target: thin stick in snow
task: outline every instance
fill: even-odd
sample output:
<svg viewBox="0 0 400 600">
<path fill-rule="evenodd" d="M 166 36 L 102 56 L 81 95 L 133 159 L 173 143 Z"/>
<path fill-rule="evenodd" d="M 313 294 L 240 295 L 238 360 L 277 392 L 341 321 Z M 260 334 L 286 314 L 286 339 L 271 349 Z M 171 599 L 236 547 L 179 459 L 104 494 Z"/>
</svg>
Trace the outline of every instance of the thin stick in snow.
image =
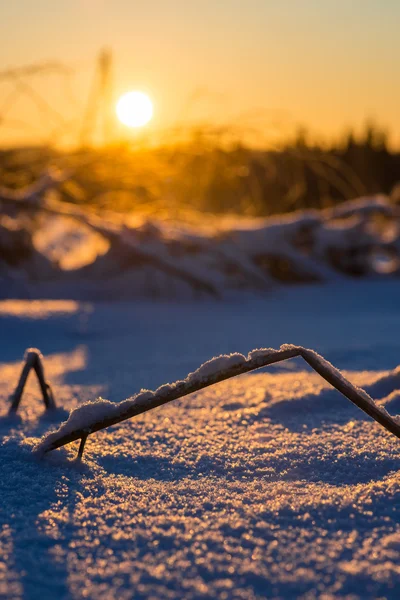
<svg viewBox="0 0 400 600">
<path fill-rule="evenodd" d="M 11 399 L 11 406 L 9 410 L 9 414 L 16 413 L 18 409 L 26 382 L 29 374 L 32 369 L 35 371 L 40 387 L 43 399 L 46 409 L 52 409 L 56 407 L 51 387 L 45 378 L 41 352 L 34 348 L 29 348 L 25 353 L 25 362 L 16 388 L 10 399 Z"/>
<path fill-rule="evenodd" d="M 355 386 L 342 375 L 339 370 L 314 351 L 299 346 L 283 345 L 279 350 L 269 349 L 254 350 L 246 357 L 240 353 L 217 357 L 200 366 L 195 372 L 188 375 L 185 380 L 161 386 L 154 392 L 144 390 L 132 398 L 116 404 L 103 400 L 84 404 L 71 412 L 67 421 L 62 424 L 58 430 L 45 436 L 34 450 L 40 455 L 80 439 L 79 458 L 83 454 L 86 438 L 93 433 L 131 418 L 182 397 L 228 379 L 269 365 L 300 356 L 318 373 L 335 388 L 362 410 L 395 436 L 400 438 L 400 426 L 393 417 L 389 415 L 385 409 L 376 405 L 373 399 L 363 390 Z"/>
<path fill-rule="evenodd" d="M 78 452 L 78 460 L 80 460 L 82 459 L 85 445 L 88 435 L 81 437 L 81 440 Z"/>
</svg>

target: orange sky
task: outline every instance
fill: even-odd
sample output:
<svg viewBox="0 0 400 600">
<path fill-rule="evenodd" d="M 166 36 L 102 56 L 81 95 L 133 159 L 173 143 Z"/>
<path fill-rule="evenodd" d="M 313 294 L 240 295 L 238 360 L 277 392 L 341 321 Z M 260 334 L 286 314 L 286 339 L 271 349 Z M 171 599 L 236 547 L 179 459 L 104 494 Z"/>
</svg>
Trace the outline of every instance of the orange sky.
<svg viewBox="0 0 400 600">
<path fill-rule="evenodd" d="M 37 94 L 60 113 L 61 118 L 48 112 L 38 100 L 21 93 L 10 99 L 8 113 L 4 113 L 4 105 L 12 88 L 10 83 L 0 81 L 0 115 L 5 115 L 0 128 L 0 145 L 51 139 L 63 143 L 76 141 L 97 54 L 104 45 L 112 48 L 114 59 L 114 96 L 132 89 L 140 89 L 149 93 L 155 103 L 155 116 L 151 126 L 153 130 L 168 128 L 186 121 L 200 120 L 243 128 L 254 126 L 264 138 L 274 139 L 292 132 L 301 124 L 324 138 L 336 137 L 347 127 L 360 128 L 367 118 L 372 117 L 389 129 L 394 143 L 400 143 L 400 82 L 398 76 L 400 53 L 398 26 L 400 22 L 400 3 L 396 0 L 279 0 L 189 0 L 149 0 L 145 2 L 126 0 L 17 0 L 1 4 L 0 15 L 3 29 L 0 41 L 0 69 L 52 60 L 61 61 L 73 70 L 68 80 L 53 75 L 28 80 Z"/>
</svg>

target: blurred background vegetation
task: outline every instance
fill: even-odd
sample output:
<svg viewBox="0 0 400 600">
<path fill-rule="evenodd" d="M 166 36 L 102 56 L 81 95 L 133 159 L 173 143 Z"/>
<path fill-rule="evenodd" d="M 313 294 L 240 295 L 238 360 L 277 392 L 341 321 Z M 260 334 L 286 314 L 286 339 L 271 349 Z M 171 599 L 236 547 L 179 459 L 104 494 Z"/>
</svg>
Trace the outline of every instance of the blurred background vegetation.
<svg viewBox="0 0 400 600">
<path fill-rule="evenodd" d="M 380 193 L 388 194 L 395 203 L 400 202 L 400 153 L 390 148 L 386 132 L 373 121 L 366 123 L 364 132 L 358 135 L 350 131 L 334 144 L 317 144 L 310 141 L 306 130 L 299 130 L 295 136 L 276 147 L 266 149 L 250 147 L 234 138 L 234 128 L 216 129 L 209 127 L 198 127 L 186 131 L 180 142 L 151 145 L 139 140 L 135 144 L 121 143 L 103 148 L 68 151 L 55 150 L 49 146 L 4 149 L 0 151 L 0 176 L 3 187 L 16 189 L 34 182 L 49 165 L 71 170 L 72 176 L 63 184 L 65 195 L 70 201 L 103 209 L 175 218 L 188 218 L 195 213 L 229 214 L 251 216 L 267 216 L 302 209 L 327 208 L 352 198 Z"/>
</svg>

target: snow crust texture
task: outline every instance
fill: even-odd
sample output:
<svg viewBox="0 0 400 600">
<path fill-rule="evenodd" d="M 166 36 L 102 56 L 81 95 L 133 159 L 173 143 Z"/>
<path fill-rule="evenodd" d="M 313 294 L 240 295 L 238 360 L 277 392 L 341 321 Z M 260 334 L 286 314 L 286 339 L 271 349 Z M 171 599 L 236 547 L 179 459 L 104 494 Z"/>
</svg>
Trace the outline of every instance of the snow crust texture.
<svg viewBox="0 0 400 600">
<path fill-rule="evenodd" d="M 0 347 L 0 597 L 15 600 L 66 600 L 197 599 L 247 600 L 303 598 L 348 599 L 397 598 L 400 584 L 400 443 L 298 361 L 223 382 L 195 394 L 190 403 L 184 398 L 88 438 L 84 464 L 76 463 L 77 443 L 39 460 L 30 452 L 44 434 L 60 425 L 70 410 L 99 395 L 107 395 L 113 402 L 135 388 L 159 386 L 169 378 L 179 380 L 209 357 L 228 347 L 250 349 L 268 341 L 277 347 L 287 338 L 315 347 L 391 414 L 400 414 L 397 325 L 400 290 L 393 284 L 378 284 L 380 301 L 359 310 L 363 297 L 373 298 L 374 292 L 363 287 L 347 291 L 346 309 L 322 287 L 313 298 L 315 309 L 310 310 L 310 290 L 298 290 L 296 315 L 289 310 L 294 304 L 285 297 L 253 305 L 242 322 L 243 306 L 175 307 L 158 305 L 94 307 L 89 324 L 82 329 L 78 313 L 51 315 L 51 305 L 37 315 L 0 311 L 0 327 L 10 344 Z M 54 386 L 60 408 L 53 416 L 44 414 L 34 379 L 29 380 L 19 415 L 7 418 L 8 398 L 19 375 L 23 350 L 29 343 L 42 348 L 48 378 Z"/>
</svg>

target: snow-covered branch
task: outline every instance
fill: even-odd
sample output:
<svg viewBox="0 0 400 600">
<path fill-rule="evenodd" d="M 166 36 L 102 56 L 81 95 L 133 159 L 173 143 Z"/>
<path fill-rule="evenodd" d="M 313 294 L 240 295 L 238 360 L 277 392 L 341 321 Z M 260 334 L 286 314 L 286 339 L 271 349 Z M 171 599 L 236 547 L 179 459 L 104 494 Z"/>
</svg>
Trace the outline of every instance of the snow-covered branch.
<svg viewBox="0 0 400 600">
<path fill-rule="evenodd" d="M 269 349 L 252 350 L 247 357 L 241 354 L 223 355 L 206 362 L 183 380 L 161 386 L 155 392 L 144 390 L 135 396 L 120 403 L 113 403 L 102 399 L 84 404 L 71 412 L 67 421 L 62 424 L 58 430 L 45 436 L 35 448 L 35 452 L 43 454 L 77 440 L 81 440 L 79 455 L 82 455 L 87 437 L 93 433 L 131 418 L 187 395 L 230 378 L 285 360 L 300 356 L 320 375 L 353 403 L 394 435 L 400 438 L 400 425 L 383 408 L 379 407 L 367 393 L 350 382 L 332 365 L 314 351 L 299 346 L 283 345 L 279 350 Z"/>
</svg>

